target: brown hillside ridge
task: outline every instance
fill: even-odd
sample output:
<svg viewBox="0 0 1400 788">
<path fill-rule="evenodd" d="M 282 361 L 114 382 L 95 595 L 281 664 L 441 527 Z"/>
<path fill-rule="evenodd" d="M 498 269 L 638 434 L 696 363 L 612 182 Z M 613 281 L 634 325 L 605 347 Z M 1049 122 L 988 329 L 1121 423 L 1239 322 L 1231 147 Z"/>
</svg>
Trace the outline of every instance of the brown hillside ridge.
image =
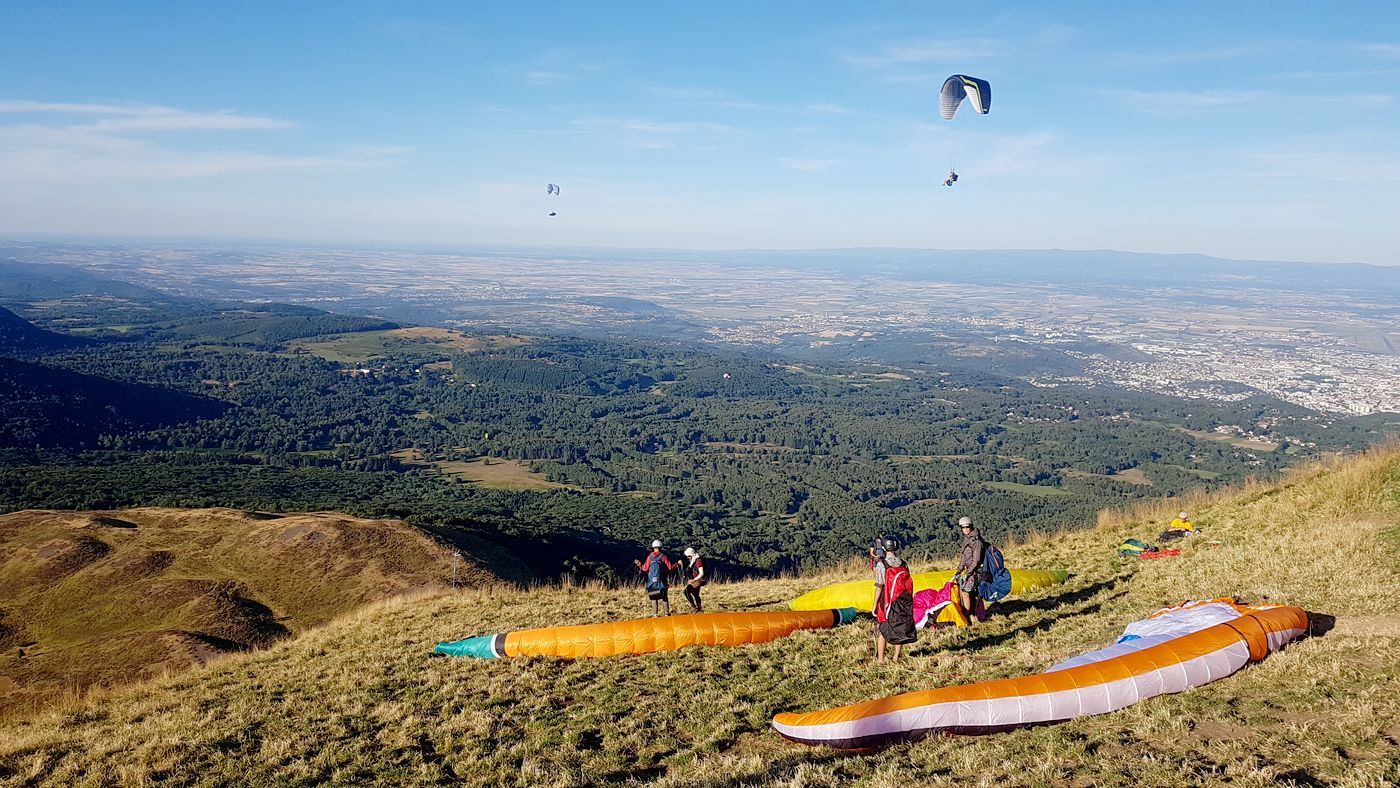
<svg viewBox="0 0 1400 788">
<path fill-rule="evenodd" d="M 450 581 L 452 551 L 401 521 L 361 519 L 334 513 L 278 515 L 219 509 L 142 508 L 109 512 L 71 512 L 32 510 L 0 515 L 0 715 L 12 716 L 82 692 L 90 686 L 124 684 L 204 663 L 217 656 L 258 647 L 325 622 L 362 604 L 407 592 L 441 588 Z M 457 570 L 459 581 L 472 586 L 495 579 L 471 559 Z"/>
</svg>

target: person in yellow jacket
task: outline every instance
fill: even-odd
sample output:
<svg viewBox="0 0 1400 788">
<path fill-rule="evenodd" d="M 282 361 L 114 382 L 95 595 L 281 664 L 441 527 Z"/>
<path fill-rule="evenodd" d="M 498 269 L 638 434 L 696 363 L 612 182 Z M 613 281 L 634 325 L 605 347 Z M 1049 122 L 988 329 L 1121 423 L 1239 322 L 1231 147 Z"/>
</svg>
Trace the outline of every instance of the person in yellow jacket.
<svg viewBox="0 0 1400 788">
<path fill-rule="evenodd" d="M 1171 541 L 1194 535 L 1197 531 L 1194 525 L 1190 520 L 1187 512 L 1182 511 L 1172 520 L 1167 529 L 1159 535 L 1158 540 L 1163 541 Z"/>
</svg>

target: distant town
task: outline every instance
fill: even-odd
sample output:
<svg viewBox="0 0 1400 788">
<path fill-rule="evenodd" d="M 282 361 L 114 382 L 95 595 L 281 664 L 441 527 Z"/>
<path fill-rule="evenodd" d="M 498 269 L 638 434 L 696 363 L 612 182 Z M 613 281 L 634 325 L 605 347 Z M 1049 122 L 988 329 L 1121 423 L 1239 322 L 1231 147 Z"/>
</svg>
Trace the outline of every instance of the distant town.
<svg viewBox="0 0 1400 788">
<path fill-rule="evenodd" d="M 463 329 L 682 339 L 813 357 L 840 357 L 880 364 L 947 363 L 1018 377 L 1039 386 L 1111 385 L 1184 397 L 1229 401 L 1260 391 L 1324 414 L 1400 413 L 1400 301 L 1384 292 L 1376 295 L 1304 285 L 1282 291 L 1223 274 L 1198 283 L 1144 284 L 1109 280 L 1060 285 L 977 278 L 976 263 L 961 263 L 944 281 L 936 271 L 911 277 L 909 267 L 859 264 L 860 249 L 842 266 L 789 265 L 730 259 L 730 253 L 689 253 L 680 261 L 661 253 L 610 259 L 602 252 L 495 252 L 487 254 L 233 245 L 53 244 L 11 241 L 0 243 L 0 254 L 13 259 L 72 265 L 175 295 L 296 303 L 346 313 Z"/>
</svg>

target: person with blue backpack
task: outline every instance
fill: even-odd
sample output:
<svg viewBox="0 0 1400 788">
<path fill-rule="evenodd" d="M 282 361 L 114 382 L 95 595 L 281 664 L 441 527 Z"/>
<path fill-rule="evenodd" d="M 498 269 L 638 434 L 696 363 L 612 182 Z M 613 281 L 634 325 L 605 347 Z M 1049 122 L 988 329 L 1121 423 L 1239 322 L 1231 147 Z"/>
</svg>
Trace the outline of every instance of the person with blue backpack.
<svg viewBox="0 0 1400 788">
<path fill-rule="evenodd" d="M 960 603 L 969 622 L 975 621 L 974 607 L 979 599 L 979 585 L 981 581 L 984 547 L 984 541 L 974 526 L 971 517 L 964 516 L 958 521 L 962 534 L 962 543 L 954 579 L 960 592 Z"/>
<path fill-rule="evenodd" d="M 678 564 L 672 562 L 662 551 L 662 542 L 655 539 L 652 543 L 652 550 L 648 555 L 645 562 L 633 560 L 638 569 L 648 577 L 645 588 L 653 604 L 653 616 L 659 616 L 663 605 L 667 616 L 671 615 L 668 593 L 669 588 L 667 578 L 670 573 L 676 570 Z"/>
<path fill-rule="evenodd" d="M 1011 575 L 1000 550 L 984 540 L 974 526 L 970 517 L 963 516 L 958 522 L 964 536 L 954 580 L 960 592 L 960 603 L 969 622 L 985 620 L 985 602 L 1000 600 L 1011 592 Z"/>
</svg>

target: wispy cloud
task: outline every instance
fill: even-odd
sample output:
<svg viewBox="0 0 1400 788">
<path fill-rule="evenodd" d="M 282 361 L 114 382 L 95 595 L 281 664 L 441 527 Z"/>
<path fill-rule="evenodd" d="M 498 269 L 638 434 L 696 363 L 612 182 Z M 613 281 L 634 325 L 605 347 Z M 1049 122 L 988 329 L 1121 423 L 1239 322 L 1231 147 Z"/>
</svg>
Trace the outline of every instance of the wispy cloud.
<svg viewBox="0 0 1400 788">
<path fill-rule="evenodd" d="M 198 111 L 134 103 L 88 103 L 0 100 L 0 182 L 33 186 L 90 184 L 98 182 L 184 179 L 240 173 L 344 167 L 405 155 L 407 149 L 396 146 L 371 146 L 349 149 L 333 155 L 292 155 L 236 149 L 198 150 L 185 143 L 177 148 L 159 144 L 143 137 L 158 133 L 178 134 L 217 131 L 252 131 L 295 127 L 291 121 L 241 114 L 230 110 Z"/>
<path fill-rule="evenodd" d="M 833 158 L 783 157 L 778 160 L 780 165 L 786 168 L 806 172 L 819 172 L 831 170 L 845 163 L 845 159 Z"/>
<path fill-rule="evenodd" d="M 907 146 L 908 151 L 936 168 L 952 165 L 961 173 L 975 173 L 977 178 L 1009 176 L 1031 176 L 1039 180 L 1069 178 L 1077 181 L 1101 176 L 1107 172 L 1121 171 L 1129 165 L 1129 156 L 1116 152 L 1099 152 L 1089 153 L 1065 150 L 1056 136 L 1046 132 L 1000 135 L 977 132 L 948 131 L 942 127 L 925 124 L 914 128 L 916 141 Z"/>
<path fill-rule="evenodd" d="M 1274 51 L 1277 47 L 1272 44 L 1250 44 L 1212 47 L 1199 47 L 1170 51 L 1161 51 L 1121 52 L 1109 56 L 1110 60 L 1126 64 L 1159 65 L 1225 61 L 1248 57 Z"/>
<path fill-rule="evenodd" d="M 419 19 L 394 19 L 385 23 L 382 28 L 389 36 L 419 44 L 426 44 L 456 48 L 461 48 L 470 44 L 471 40 L 466 31 L 460 28 L 435 21 L 427 21 Z"/>
<path fill-rule="evenodd" d="M 538 86 L 551 86 L 571 83 L 609 71 L 617 65 L 616 59 L 594 57 L 583 51 L 566 48 L 555 48 L 541 52 L 522 62 L 497 66 L 496 71 L 529 85 Z"/>
<path fill-rule="evenodd" d="M 296 125 L 288 121 L 264 117 L 241 115 L 229 110 L 209 111 L 190 111 L 155 105 L 46 102 L 11 100 L 0 102 L 0 114 L 11 114 L 80 117 L 98 116 L 98 120 L 90 124 L 91 128 L 106 131 L 172 131 L 272 129 L 289 128 Z"/>
<path fill-rule="evenodd" d="M 663 102 L 688 107 L 745 110 L 805 114 L 838 115 L 851 114 L 850 108 L 831 102 L 789 103 L 785 102 L 771 103 L 754 100 L 728 91 L 706 88 L 663 86 L 648 86 L 643 88 L 644 92 Z"/>
<path fill-rule="evenodd" d="M 1235 90 L 1166 90 L 1160 91 L 1113 89 L 1100 90 L 1102 95 L 1137 111 L 1160 114 L 1238 109 L 1256 109 L 1268 106 L 1294 106 L 1343 105 L 1353 109 L 1383 109 L 1394 105 L 1395 97 L 1388 94 L 1335 94 L 1303 95 L 1281 91 Z"/>
<path fill-rule="evenodd" d="M 648 149 L 661 149 L 672 148 L 684 143 L 689 146 L 712 145 L 722 138 L 739 134 L 739 129 L 729 125 L 711 122 L 679 121 L 669 121 L 635 118 L 595 117 L 576 118 L 572 123 L 577 127 L 607 133 L 633 146 Z"/>
<path fill-rule="evenodd" d="M 1240 176 L 1273 180 L 1291 179 L 1315 183 L 1330 182 L 1354 185 L 1385 185 L 1390 188 L 1400 185 L 1400 149 L 1389 135 L 1382 136 L 1346 133 L 1302 136 L 1231 152 Z"/>
<path fill-rule="evenodd" d="M 1378 57 L 1393 58 L 1400 58 L 1400 44 L 1390 43 L 1374 43 L 1361 45 L 1356 49 L 1363 54 Z"/>
<path fill-rule="evenodd" d="M 928 39 L 889 43 L 870 53 L 848 53 L 840 56 L 844 62 L 862 68 L 878 70 L 921 64 L 957 64 L 983 61 L 1006 54 L 1006 45 L 999 40 L 984 38 L 959 38 L 955 39 Z"/>
<path fill-rule="evenodd" d="M 764 105 L 735 95 L 727 91 L 701 88 L 653 86 L 642 89 L 656 99 L 666 102 L 691 106 L 699 106 L 738 109 L 765 109 Z"/>
</svg>

